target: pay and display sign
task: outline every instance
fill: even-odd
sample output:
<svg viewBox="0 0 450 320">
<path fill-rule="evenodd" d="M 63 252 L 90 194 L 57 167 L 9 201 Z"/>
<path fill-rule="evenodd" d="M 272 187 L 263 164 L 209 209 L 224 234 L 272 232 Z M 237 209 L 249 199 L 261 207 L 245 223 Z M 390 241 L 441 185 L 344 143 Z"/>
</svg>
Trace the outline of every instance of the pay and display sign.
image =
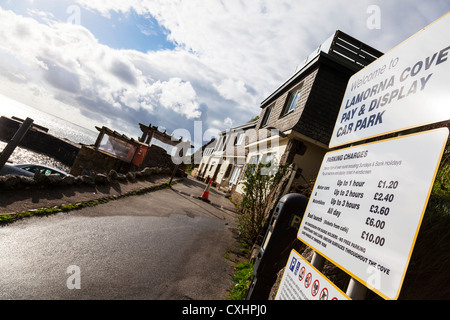
<svg viewBox="0 0 450 320">
<path fill-rule="evenodd" d="M 346 295 L 307 261 L 294 250 L 292 250 L 281 281 L 275 300 L 349 300 L 349 297 Z"/>
<path fill-rule="evenodd" d="M 378 59 L 371 64 L 354 75 L 349 81 L 329 146 L 332 148 L 365 139 L 381 135 L 450 119 L 450 91 L 448 87 L 450 82 L 450 41 L 448 35 L 450 28 L 450 13 L 449 13 Z"/>
<path fill-rule="evenodd" d="M 398 297 L 435 177 L 449 134 L 447 127 L 430 131 L 326 153 L 298 233 L 298 238 L 351 275 L 356 279 L 386 299 L 394 299 Z"/>
</svg>

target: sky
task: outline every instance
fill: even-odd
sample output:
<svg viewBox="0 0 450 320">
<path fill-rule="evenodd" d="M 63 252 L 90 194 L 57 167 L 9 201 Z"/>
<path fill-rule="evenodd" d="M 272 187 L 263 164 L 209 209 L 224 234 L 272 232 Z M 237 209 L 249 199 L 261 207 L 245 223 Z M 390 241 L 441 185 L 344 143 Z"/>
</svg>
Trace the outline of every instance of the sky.
<svg viewBox="0 0 450 320">
<path fill-rule="evenodd" d="M 318 1 L 290 0 L 77 0 L 0 0 L 0 94 L 93 130 L 95 126 L 105 126 L 135 138 L 141 135 L 138 123 L 151 124 L 176 135 L 193 140 L 196 129 L 205 144 L 216 132 L 245 123 L 261 113 L 260 103 L 293 74 L 302 61 L 338 29 L 383 52 L 388 51 L 448 12 L 450 8 L 450 0 L 419 0 L 324 0 Z"/>
</svg>

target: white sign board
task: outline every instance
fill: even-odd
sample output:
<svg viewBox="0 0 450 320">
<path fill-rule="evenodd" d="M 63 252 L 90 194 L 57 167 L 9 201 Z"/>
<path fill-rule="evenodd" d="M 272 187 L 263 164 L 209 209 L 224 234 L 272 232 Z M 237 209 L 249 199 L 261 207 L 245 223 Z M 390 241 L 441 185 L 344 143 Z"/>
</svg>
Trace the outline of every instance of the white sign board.
<svg viewBox="0 0 450 320">
<path fill-rule="evenodd" d="M 429 131 L 327 153 L 324 158 L 309 202 L 298 233 L 298 238 L 371 289 L 386 299 L 397 299 L 427 203 L 428 199 L 449 133 L 447 127 Z"/>
<path fill-rule="evenodd" d="M 330 142 L 330 148 L 389 133 L 450 119 L 450 43 L 449 39 L 450 21 L 450 13 L 443 17 L 390 51 L 350 78 L 347 88 Z"/>
<path fill-rule="evenodd" d="M 275 300 L 349 300 L 350 298 L 346 295 L 307 261 L 294 250 L 292 249 L 288 262 L 284 271 L 282 279 L 276 295 Z"/>
</svg>

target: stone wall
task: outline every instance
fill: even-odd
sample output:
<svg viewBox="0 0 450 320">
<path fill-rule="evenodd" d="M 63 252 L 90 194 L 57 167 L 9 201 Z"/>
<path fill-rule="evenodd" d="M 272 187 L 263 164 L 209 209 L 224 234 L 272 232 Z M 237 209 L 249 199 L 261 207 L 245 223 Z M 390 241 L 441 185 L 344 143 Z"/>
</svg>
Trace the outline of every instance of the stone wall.
<svg viewBox="0 0 450 320">
<path fill-rule="evenodd" d="M 113 170 L 120 173 L 126 174 L 131 168 L 131 164 L 125 162 L 105 152 L 98 150 L 91 146 L 82 146 L 82 147 L 77 156 L 71 169 L 70 174 L 74 176 L 87 175 L 94 175 L 98 173 L 106 174 Z"/>
<path fill-rule="evenodd" d="M 141 165 L 141 167 L 159 167 L 173 169 L 175 166 L 171 156 L 162 148 L 156 145 L 151 145 L 148 150 L 146 156 Z"/>
<path fill-rule="evenodd" d="M 33 125 L 34 127 L 30 128 L 19 145 L 20 146 L 36 152 L 50 156 L 68 166 L 72 166 L 80 149 L 81 145 L 67 140 L 59 138 L 45 132 L 45 130 L 38 130 L 39 126 Z M 2 116 L 0 119 L 0 140 L 7 142 L 11 140 L 21 125 L 20 121 Z"/>
<path fill-rule="evenodd" d="M 94 175 L 100 173 L 105 174 L 113 170 L 119 173 L 125 174 L 129 172 L 139 171 L 140 170 L 147 167 L 152 168 L 164 168 L 172 170 L 176 167 L 172 160 L 171 156 L 167 154 L 165 150 L 153 144 L 148 150 L 145 158 L 139 168 L 132 164 L 124 161 L 108 153 L 96 149 L 92 146 L 82 146 L 74 163 L 69 174 L 76 176 L 83 175 Z M 180 165 L 181 170 L 185 168 Z"/>
<path fill-rule="evenodd" d="M 98 185 L 106 185 L 121 182 L 134 181 L 138 179 L 145 178 L 155 175 L 169 175 L 173 172 L 171 169 L 157 167 L 159 168 L 146 168 L 140 171 L 134 172 L 129 172 L 126 174 L 118 173 L 114 170 L 112 170 L 107 174 L 98 173 L 90 176 L 84 175 L 76 176 L 69 175 L 65 177 L 61 177 L 58 175 L 43 175 L 39 173 L 35 173 L 34 177 L 17 176 L 11 175 L 0 176 L 0 190 L 16 190 L 36 188 L 54 188 L 87 185 L 93 186 Z M 178 172 L 177 176 L 182 176 L 182 172 Z"/>
</svg>

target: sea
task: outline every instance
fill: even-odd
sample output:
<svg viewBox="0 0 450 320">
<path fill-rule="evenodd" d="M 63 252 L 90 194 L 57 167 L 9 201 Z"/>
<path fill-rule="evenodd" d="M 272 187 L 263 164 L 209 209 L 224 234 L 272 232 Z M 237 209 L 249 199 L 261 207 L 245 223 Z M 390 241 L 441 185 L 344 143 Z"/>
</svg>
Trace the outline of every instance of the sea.
<svg viewBox="0 0 450 320">
<path fill-rule="evenodd" d="M 49 129 L 48 133 L 61 138 L 65 138 L 73 142 L 90 145 L 95 143 L 98 133 L 86 128 L 71 122 L 50 114 L 1 95 L 0 96 L 0 116 L 12 117 L 13 116 L 23 119 L 30 118 L 34 120 L 34 123 L 40 125 Z M 7 162 L 13 164 L 40 164 L 52 167 L 68 172 L 71 168 L 53 158 L 46 155 L 37 153 L 28 149 L 17 147 Z M 0 152 L 8 143 L 0 140 Z"/>
</svg>

